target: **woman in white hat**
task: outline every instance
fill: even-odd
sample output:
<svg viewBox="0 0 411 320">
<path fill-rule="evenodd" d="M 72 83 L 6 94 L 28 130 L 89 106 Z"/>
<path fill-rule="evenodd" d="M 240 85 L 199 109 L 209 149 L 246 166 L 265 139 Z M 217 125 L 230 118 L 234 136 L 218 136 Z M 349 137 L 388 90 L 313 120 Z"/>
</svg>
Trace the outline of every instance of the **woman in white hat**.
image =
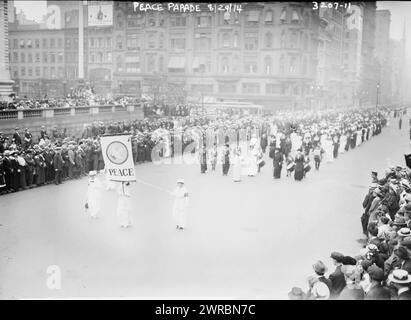
<svg viewBox="0 0 411 320">
<path fill-rule="evenodd" d="M 96 178 L 96 171 L 90 171 L 89 174 L 88 191 L 86 207 L 86 213 L 90 213 L 91 218 L 97 218 L 98 215 L 100 211 L 101 195 L 101 193 L 99 189 L 100 188 L 100 184 L 98 180 Z"/>
<path fill-rule="evenodd" d="M 184 184 L 184 180 L 178 178 L 177 182 L 177 186 L 174 190 L 172 194 L 175 198 L 173 206 L 173 216 L 176 222 L 176 227 L 178 230 L 182 230 L 185 228 L 186 222 L 186 210 L 188 206 L 188 202 L 189 200 L 188 195 L 188 191 L 185 186 Z"/>
</svg>

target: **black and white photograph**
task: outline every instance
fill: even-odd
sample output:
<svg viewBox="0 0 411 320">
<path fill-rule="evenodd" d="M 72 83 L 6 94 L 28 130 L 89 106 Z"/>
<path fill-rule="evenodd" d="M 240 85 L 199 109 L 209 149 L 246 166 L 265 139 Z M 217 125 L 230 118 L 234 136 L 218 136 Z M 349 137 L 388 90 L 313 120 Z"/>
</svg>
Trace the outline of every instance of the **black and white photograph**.
<svg viewBox="0 0 411 320">
<path fill-rule="evenodd" d="M 148 318 L 173 316 L 202 318 L 208 315 L 244 315 L 251 320 L 258 312 L 257 300 L 411 300 L 411 1 L 208 2 L 180 2 L 0 0 L 0 300 L 151 300 L 160 302 Z M 204 301 L 195 310 L 183 304 L 187 300 Z M 181 301 L 171 305 L 166 300 Z"/>
</svg>

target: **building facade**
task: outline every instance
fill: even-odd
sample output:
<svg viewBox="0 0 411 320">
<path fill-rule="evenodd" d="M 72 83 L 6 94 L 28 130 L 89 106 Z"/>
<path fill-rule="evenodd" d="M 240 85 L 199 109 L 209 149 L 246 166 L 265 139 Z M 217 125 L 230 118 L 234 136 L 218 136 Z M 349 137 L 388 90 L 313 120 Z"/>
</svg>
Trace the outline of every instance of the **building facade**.
<svg viewBox="0 0 411 320">
<path fill-rule="evenodd" d="M 8 23 L 8 16 L 9 12 L 8 1 L 2 0 L 0 2 L 0 99 L 8 99 L 8 97 L 12 91 L 12 86 L 13 82 L 10 78 L 9 55 L 9 46 Z"/>
</svg>

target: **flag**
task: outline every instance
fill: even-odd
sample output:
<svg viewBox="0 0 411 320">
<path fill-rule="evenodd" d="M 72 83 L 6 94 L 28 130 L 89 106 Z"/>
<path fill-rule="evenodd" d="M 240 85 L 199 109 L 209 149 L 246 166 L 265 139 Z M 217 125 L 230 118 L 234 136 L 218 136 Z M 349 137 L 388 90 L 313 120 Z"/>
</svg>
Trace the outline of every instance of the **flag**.
<svg viewBox="0 0 411 320">
<path fill-rule="evenodd" d="M 108 180 L 121 182 L 124 181 L 136 181 L 134 164 L 133 160 L 131 140 L 131 135 L 117 135 L 113 136 L 101 136 L 101 144 L 104 162 L 105 166 L 104 169 Z"/>
</svg>

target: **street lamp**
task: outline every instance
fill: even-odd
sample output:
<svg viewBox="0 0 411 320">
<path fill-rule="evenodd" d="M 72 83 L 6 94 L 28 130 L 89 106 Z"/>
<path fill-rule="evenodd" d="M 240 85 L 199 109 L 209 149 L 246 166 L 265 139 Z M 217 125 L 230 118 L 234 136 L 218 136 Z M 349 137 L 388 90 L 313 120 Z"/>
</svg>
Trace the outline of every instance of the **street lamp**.
<svg viewBox="0 0 411 320">
<path fill-rule="evenodd" d="M 379 92 L 380 84 L 378 81 L 376 88 L 377 88 L 376 97 L 376 109 L 378 109 Z"/>
</svg>

